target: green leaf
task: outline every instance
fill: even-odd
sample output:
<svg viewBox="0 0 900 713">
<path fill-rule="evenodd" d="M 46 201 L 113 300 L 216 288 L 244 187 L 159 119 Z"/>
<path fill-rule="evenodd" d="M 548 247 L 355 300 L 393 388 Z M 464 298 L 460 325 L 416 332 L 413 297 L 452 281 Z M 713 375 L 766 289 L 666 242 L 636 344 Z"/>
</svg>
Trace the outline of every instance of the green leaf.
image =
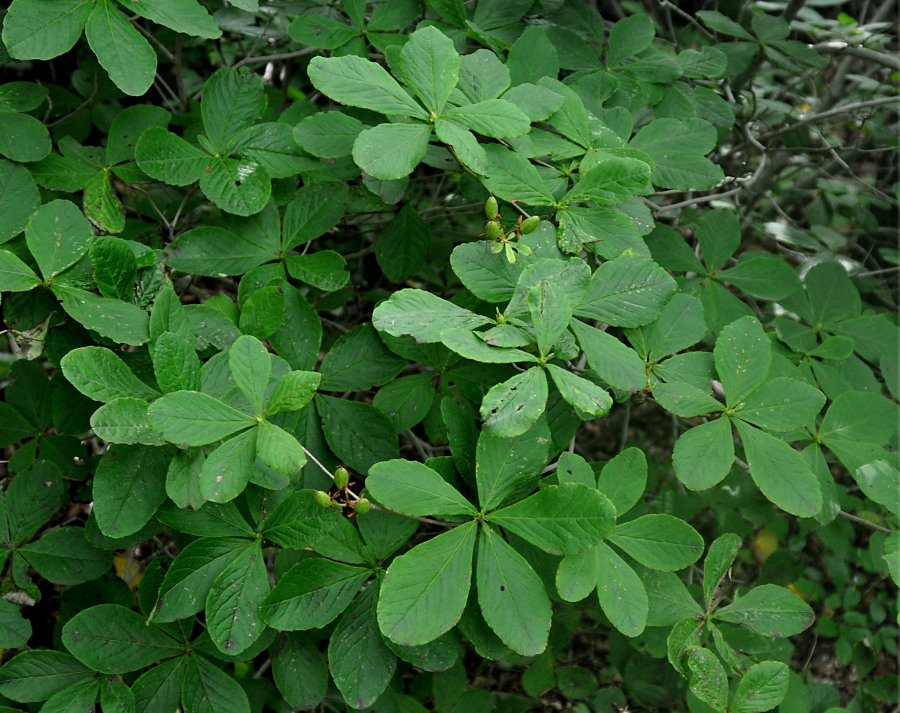
<svg viewBox="0 0 900 713">
<path fill-rule="evenodd" d="M 602 379 L 612 386 L 621 390 L 634 391 L 642 389 L 647 385 L 646 365 L 634 350 L 628 347 L 615 337 L 601 330 L 586 325 L 578 320 L 571 320 L 568 326 L 575 335 L 585 355 L 588 364 Z"/>
<path fill-rule="evenodd" d="M 743 444 L 751 476 L 766 498 L 782 509 L 799 517 L 810 517 L 819 512 L 822 506 L 822 494 L 816 477 L 800 453 L 785 442 L 738 420 L 736 425 Z"/>
<path fill-rule="evenodd" d="M 731 19 L 722 13 L 715 11 L 699 11 L 696 13 L 707 27 L 714 31 L 725 35 L 755 42 L 754 37 L 742 26 Z"/>
<path fill-rule="evenodd" d="M 519 655 L 534 656 L 546 649 L 551 621 L 551 605 L 542 581 L 525 559 L 500 537 L 498 533 L 489 526 L 483 526 L 478 536 L 478 551 L 476 573 L 478 601 L 486 621 L 503 642 Z"/>
<path fill-rule="evenodd" d="M 399 65 L 405 82 L 421 100 L 427 109 L 433 114 L 440 114 L 459 78 L 460 59 L 454 47 L 453 41 L 437 28 L 432 26 L 425 26 L 412 33 L 400 52 Z"/>
<path fill-rule="evenodd" d="M 371 574 L 369 570 L 321 558 L 309 558 L 301 561 L 285 573 L 260 605 L 260 615 L 269 626 L 282 631 L 304 630 L 323 627 L 327 625 L 343 612 Z"/>
<path fill-rule="evenodd" d="M 485 519 L 516 534 L 547 552 L 554 554 L 572 554 L 585 551 L 599 543 L 613 532 L 615 520 L 615 507 L 601 492 L 576 483 L 567 483 L 556 486 L 550 486 L 515 504 L 489 514 Z"/>
<path fill-rule="evenodd" d="M 121 110 L 117 113 L 110 126 L 107 142 L 105 163 L 110 166 L 124 162 L 135 158 L 135 145 L 142 133 L 150 127 L 166 128 L 171 118 L 171 114 L 167 111 L 160 107 L 149 105 L 134 105 Z M 160 0 L 150 0 L 142 3 L 141 11 L 145 10 L 147 6 Z"/>
<path fill-rule="evenodd" d="M 32 216 L 26 229 L 26 242 L 44 277 L 48 280 L 74 264 L 85 255 L 93 238 L 93 232 L 89 222 L 73 203 L 63 200 L 55 200 L 40 207 Z"/>
<path fill-rule="evenodd" d="M 652 21 L 648 15 L 642 14 L 637 14 L 617 21 L 610 32 L 607 54 L 607 67 L 614 67 L 620 64 L 624 60 L 632 57 L 650 46 L 655 36 L 655 29 Z"/>
<path fill-rule="evenodd" d="M 613 205 L 623 202 L 644 188 L 650 178 L 650 167 L 641 160 L 613 157 L 606 160 L 585 174 L 581 175 L 577 183 L 561 199 L 561 203 L 592 202 L 602 205 Z"/>
<path fill-rule="evenodd" d="M 166 393 L 183 390 L 196 391 L 201 388 L 201 373 L 202 365 L 193 344 L 179 334 L 167 331 L 160 334 L 153 347 L 152 356 L 155 376 L 160 388 Z"/>
<path fill-rule="evenodd" d="M 395 180 L 407 176 L 424 160 L 432 130 L 431 125 L 417 124 L 380 124 L 375 127 L 362 131 L 353 143 L 353 160 L 368 174 L 380 180 Z"/>
<path fill-rule="evenodd" d="M 47 60 L 58 56 L 70 50 L 81 36 L 92 7 L 91 0 L 13 0 L 4 19 L 2 38 L 7 52 L 16 59 L 34 59 Z"/>
<path fill-rule="evenodd" d="M 713 125 L 701 119 L 688 119 L 682 122 L 676 119 L 659 118 L 644 126 L 631 141 L 629 145 L 650 155 L 655 164 L 651 177 L 654 185 L 682 190 L 706 190 L 712 188 L 724 178 L 722 169 L 703 156 L 716 146 L 717 133 Z"/>
<path fill-rule="evenodd" d="M 181 186 L 188 185 L 198 180 L 210 166 L 210 155 L 162 127 L 153 126 L 142 132 L 135 145 L 135 158 L 140 169 L 150 176 L 171 185 Z"/>
<path fill-rule="evenodd" d="M 799 634 L 811 625 L 814 619 L 814 613 L 805 601 L 788 589 L 772 584 L 763 584 L 755 587 L 729 605 L 716 611 L 714 616 L 719 620 L 741 625 L 762 636 L 783 638 Z"/>
<path fill-rule="evenodd" d="M 363 324 L 342 335 L 335 343 L 321 364 L 320 371 L 322 376 L 321 389 L 331 391 L 360 391 L 384 384 L 394 378 L 406 365 L 406 360 L 399 358 L 387 349 L 379 338 L 374 328 L 369 324 Z"/>
<path fill-rule="evenodd" d="M 130 4 L 123 3 L 127 7 L 140 16 L 178 32 L 194 36 L 210 39 L 218 39 L 222 33 L 216 21 L 197 0 L 142 0 L 138 3 Z"/>
<path fill-rule="evenodd" d="M 683 520 L 669 515 L 659 514 L 651 514 L 617 525 L 609 540 L 637 561 L 650 569 L 665 571 L 674 571 L 685 568 L 699 559 L 704 551 L 703 539 L 697 531 Z"/>
<path fill-rule="evenodd" d="M 476 531 L 476 524 L 472 522 L 456 527 L 425 542 L 393 560 L 385 575 L 377 607 L 379 625 L 382 633 L 394 642 L 406 646 L 425 644 L 439 637 L 457 623 L 465 606 L 469 591 Z"/>
<path fill-rule="evenodd" d="M 644 337 L 647 357 L 652 361 L 658 361 L 664 357 L 692 346 L 710 332 L 705 320 L 702 302 L 694 296 L 677 292 L 664 307 L 658 319 L 640 330 Z M 634 345 L 639 343 L 629 335 L 629 339 Z"/>
<path fill-rule="evenodd" d="M 690 490 L 704 490 L 712 487 L 720 482 L 728 475 L 734 462 L 734 445 L 730 419 L 722 417 L 696 426 L 681 435 L 675 445 L 672 456 L 673 465 L 677 478 Z"/>
<path fill-rule="evenodd" d="M 703 257 L 703 261 L 708 271 L 713 272 L 721 268 L 739 247 L 741 242 L 741 227 L 737 216 L 734 211 L 724 208 L 718 208 L 704 213 L 697 221 L 696 235 Z"/>
<path fill-rule="evenodd" d="M 731 713 L 754 713 L 773 709 L 783 701 L 788 691 L 790 681 L 789 676 L 789 669 L 785 663 L 777 661 L 764 661 L 751 666 L 740 680 L 730 709 Z"/>
<path fill-rule="evenodd" d="M 220 208 L 229 213 L 244 216 L 252 215 L 262 210 L 268 202 L 271 194 L 271 181 L 268 173 L 256 161 L 222 157 L 211 158 L 200 176 L 200 187 L 204 194 Z"/>
<path fill-rule="evenodd" d="M 291 38 L 300 44 L 309 45 L 322 49 L 334 49 L 348 42 L 360 33 L 357 29 L 330 17 L 322 15 L 301 15 L 290 24 L 289 31 Z"/>
<path fill-rule="evenodd" d="M 449 484 L 435 471 L 420 463 L 404 460 L 391 460 L 375 464 L 370 468 L 366 482 L 366 487 L 379 503 L 392 510 L 403 514 L 416 516 L 437 515 L 476 515 L 476 510 L 456 489 Z"/>
<path fill-rule="evenodd" d="M 316 372 L 300 371 L 291 371 L 280 378 L 268 398 L 266 406 L 266 415 L 271 415 L 279 412 L 300 410 L 306 406 L 315 394 L 321 379 L 321 374 Z"/>
<path fill-rule="evenodd" d="M 748 316 L 734 321 L 722 330 L 716 342 L 714 350 L 716 368 L 725 393 L 727 405 L 737 408 L 746 398 L 766 381 L 771 363 L 771 345 L 764 332 L 762 326 L 757 318 Z"/>
<path fill-rule="evenodd" d="M 640 636 L 646 626 L 649 608 L 649 600 L 643 584 L 632 568 L 607 545 L 601 541 L 596 548 L 599 567 L 599 572 L 597 588 L 599 600 L 604 613 L 615 628 L 628 637 Z"/>
<path fill-rule="evenodd" d="M 229 564 L 233 562 L 248 545 L 248 541 L 242 538 L 226 537 L 201 537 L 186 545 L 171 564 L 159 588 L 158 599 L 151 617 L 153 621 L 161 623 L 171 622 L 191 616 L 203 610 L 206 604 L 206 599 L 213 583 Z"/>
<path fill-rule="evenodd" d="M 256 446 L 257 434 L 256 429 L 249 429 L 226 441 L 219 446 L 206 458 L 201 469 L 199 481 L 201 495 L 206 499 L 219 503 L 230 502 L 243 491 L 253 474 L 256 460 Z"/>
<path fill-rule="evenodd" d="M 900 531 L 893 531 L 884 541 L 882 557 L 886 563 L 891 578 L 895 584 L 900 583 Z"/>
<path fill-rule="evenodd" d="M 365 127 L 361 121 L 340 111 L 317 112 L 303 119 L 293 130 L 294 139 L 301 148 L 312 155 L 324 158 L 339 158 L 351 155 L 354 140 Z"/>
<path fill-rule="evenodd" d="M 206 620 L 209 633 L 218 650 L 225 654 L 235 656 L 245 651 L 263 634 L 265 627 L 259 615 L 260 604 L 269 592 L 269 584 L 261 544 L 253 541 L 227 564 L 214 581 L 208 595 L 206 605 Z"/>
<path fill-rule="evenodd" d="M 442 114 L 442 118 L 455 121 L 481 135 L 498 138 L 513 138 L 521 136 L 527 133 L 531 127 L 529 117 L 515 104 L 504 99 L 490 99 L 476 103 L 448 109 Z"/>
<path fill-rule="evenodd" d="M 518 278 L 522 271 L 521 259 L 511 265 L 504 256 L 491 252 L 491 241 L 482 240 L 460 244 L 455 247 L 450 257 L 450 262 L 453 270 L 465 286 L 478 298 L 488 302 L 496 303 L 508 301 L 513 295 Z"/>
<path fill-rule="evenodd" d="M 26 646 L 32 635 L 32 627 L 30 622 L 23 617 L 22 608 L 5 599 L 0 601 L 0 642 L 5 648 L 14 649 Z"/>
<path fill-rule="evenodd" d="M 667 410 L 681 417 L 688 418 L 718 412 L 724 409 L 723 404 L 714 398 L 707 392 L 708 388 L 702 389 L 689 382 L 680 380 L 682 375 L 675 373 L 676 380 L 665 383 L 657 383 L 653 385 L 653 395 L 657 402 Z"/>
<path fill-rule="evenodd" d="M 178 391 L 167 394 L 152 404 L 149 411 L 150 421 L 154 428 L 165 436 L 170 442 L 193 446 L 206 445 L 220 440 L 242 429 L 255 424 L 256 420 L 251 416 L 235 409 L 205 393 L 193 391 Z"/>
<path fill-rule="evenodd" d="M 721 713 L 725 713 L 728 708 L 728 677 L 724 667 L 716 655 L 707 648 L 696 648 L 689 653 L 687 662 L 692 675 L 690 681 L 690 690 L 699 699 Z"/>
<path fill-rule="evenodd" d="M 243 335 L 234 342 L 229 351 L 229 367 L 232 378 L 254 408 L 257 416 L 262 416 L 266 398 L 266 390 L 271 372 L 271 362 L 269 354 L 265 346 L 255 337 L 248 335 Z"/>
<path fill-rule="evenodd" d="M 23 261 L 7 250 L 0 250 L 0 291 L 7 292 L 22 292 L 32 290 L 43 282 Z"/>
<path fill-rule="evenodd" d="M 98 550 L 86 542 L 84 529 L 75 527 L 61 527 L 44 533 L 38 541 L 22 546 L 18 550 L 39 575 L 59 585 L 72 585 L 81 584 L 97 578 L 108 570 L 110 561 L 109 553 Z"/>
<path fill-rule="evenodd" d="M 85 27 L 85 35 L 92 50 L 112 81 L 125 93 L 132 96 L 139 96 L 145 94 L 155 79 L 157 61 L 156 54 L 148 42 L 119 11 L 112 0 L 98 0 L 90 14 Z"/>
<path fill-rule="evenodd" d="M 487 156 L 484 149 L 471 132 L 464 125 L 444 118 L 437 120 L 435 124 L 435 132 L 438 139 L 450 147 L 456 159 L 463 165 L 479 175 L 485 175 L 487 171 Z"/>
<path fill-rule="evenodd" d="M 638 503 L 643 496 L 647 481 L 647 462 L 643 451 L 639 448 L 631 447 L 622 451 L 606 464 L 597 479 L 597 488 L 608 497 L 615 507 L 617 516 L 622 516 Z"/>
<path fill-rule="evenodd" d="M 410 204 L 405 204 L 397 213 L 391 221 L 380 233 L 376 247 L 376 259 L 386 277 L 393 282 L 398 283 L 416 274 L 425 263 L 425 257 L 431 245 L 432 237 L 428 224 Z"/>
<path fill-rule="evenodd" d="M 308 159 L 302 155 L 293 137 L 291 126 L 282 122 L 267 122 L 249 126 L 238 134 L 233 152 L 240 155 L 247 161 L 251 161 L 260 165 L 271 178 L 285 178 L 292 177 L 309 166 Z"/>
<path fill-rule="evenodd" d="M 56 284 L 52 287 L 53 292 L 62 304 L 66 312 L 83 326 L 117 342 L 138 346 L 149 340 L 149 318 L 146 311 L 135 305 L 120 300 L 101 297 L 89 292 Z"/>
<path fill-rule="evenodd" d="M 483 332 L 478 335 L 468 330 L 455 328 L 446 330 L 441 333 L 441 342 L 452 351 L 468 359 L 485 363 L 500 363 L 537 362 L 538 358 L 534 355 L 519 349 L 493 346 L 495 341 L 489 333 Z"/>
<path fill-rule="evenodd" d="M 50 154 L 52 145 L 48 130 L 39 120 L 27 114 L 0 110 L 0 154 L 15 161 L 22 162 L 40 161 Z"/>
<path fill-rule="evenodd" d="M 725 533 L 719 537 L 711 544 L 704 563 L 703 578 L 703 596 L 707 606 L 711 608 L 714 593 L 728 570 L 732 565 L 737 555 L 741 542 L 740 537 L 733 533 Z"/>
<path fill-rule="evenodd" d="M 40 199 L 34 180 L 26 167 L 0 159 L 0 245 L 22 232 L 31 216 L 40 205 Z"/>
<path fill-rule="evenodd" d="M 204 84 L 201 106 L 204 127 L 212 147 L 221 154 L 228 154 L 234 147 L 240 133 L 259 119 L 265 109 L 267 102 L 261 77 L 247 67 L 242 67 L 239 71 L 229 67 L 223 67 L 215 72 Z"/>
<path fill-rule="evenodd" d="M 490 322 L 488 318 L 460 307 L 425 290 L 404 289 L 392 294 L 390 298 L 377 306 L 373 313 L 372 324 L 379 330 L 396 337 L 408 334 L 414 337 L 417 342 L 439 342 L 443 331 L 451 329 L 472 329 Z"/>
<path fill-rule="evenodd" d="M 642 580 L 645 586 L 650 604 L 647 626 L 670 626 L 684 619 L 695 618 L 703 615 L 703 611 L 690 594 L 680 578 L 671 572 L 662 572 L 651 570 L 642 570 L 643 575 Z"/>
<path fill-rule="evenodd" d="M 134 253 L 128 243 L 122 240 L 106 236 L 102 236 L 96 239 L 90 247 L 89 255 L 93 268 L 94 279 L 101 293 L 104 297 L 121 299 L 128 302 L 134 298 L 137 275 L 137 265 Z M 124 218 L 121 226 L 124 227 Z"/>
<path fill-rule="evenodd" d="M 588 596 L 597 586 L 598 580 L 601 574 L 598 547 L 593 547 L 582 553 L 566 555 L 560 562 L 555 581 L 557 591 L 563 600 L 571 602 L 578 602 Z"/>
<path fill-rule="evenodd" d="M 484 428 L 493 435 L 511 437 L 521 435 L 533 425 L 544 411 L 548 394 L 547 380 L 544 371 L 539 367 L 535 366 L 492 387 L 483 398 L 480 413 L 484 421 Z"/>
<path fill-rule="evenodd" d="M 883 460 L 879 460 L 857 468 L 854 477 L 860 488 L 868 497 L 876 502 L 885 506 L 888 510 L 896 515 L 900 513 L 900 471 L 897 467 Z"/>
<path fill-rule="evenodd" d="M 852 473 L 858 468 L 882 457 L 882 452 L 878 447 L 888 442 L 895 432 L 898 419 L 898 409 L 897 404 L 877 394 L 858 391 L 849 391 L 838 396 L 831 405 L 822 421 L 819 433 L 823 443 L 831 450 Z"/>
<path fill-rule="evenodd" d="M 0 693 L 14 701 L 23 702 L 33 702 L 42 701 L 80 681 L 94 678 L 94 673 L 75 658 L 63 652 L 46 649 L 24 650 L 6 663 L 0 669 Z"/>
<path fill-rule="evenodd" d="M 321 702 L 327 691 L 329 680 L 328 670 L 323 655 L 309 637 L 296 634 L 288 634 L 283 641 L 283 645 L 272 659 L 273 679 L 278 690 L 290 706 L 297 708 L 312 708 Z"/>
<path fill-rule="evenodd" d="M 322 325 L 318 315 L 298 289 L 289 285 L 281 285 L 284 296 L 284 318 L 281 325 L 276 332 L 269 336 L 268 340 L 278 355 L 286 360 L 294 369 L 307 370 L 315 368 L 318 360 L 318 353 L 322 335 Z"/>
<path fill-rule="evenodd" d="M 54 465 L 45 461 L 38 461 L 29 469 L 16 475 L 9 484 L 4 494 L 5 506 L 1 516 L 3 537 L 12 545 L 20 544 L 30 539 L 53 515 L 63 504 L 62 476 L 58 468 Z"/>
<path fill-rule="evenodd" d="M 513 86 L 525 83 L 536 83 L 542 77 L 557 78 L 560 68 L 557 50 L 551 42 L 543 28 L 537 25 L 529 25 L 513 44 L 510 49 L 507 64 Z"/>
<path fill-rule="evenodd" d="M 50 697 L 40 709 L 46 713 L 66 713 L 71 710 L 89 710 L 97 700 L 100 689 L 100 680 L 93 680 L 86 680 L 78 682 Z"/>
<path fill-rule="evenodd" d="M 816 388 L 798 380 L 787 377 L 780 377 L 766 382 L 759 388 L 750 394 L 735 411 L 735 416 L 758 426 L 775 431 L 791 431 L 799 429 L 811 422 L 820 411 L 825 402 L 825 396 Z"/>
<path fill-rule="evenodd" d="M 285 300 L 284 291 L 281 285 L 271 285 L 253 291 L 242 304 L 239 322 L 240 331 L 261 340 L 266 338 L 278 330 L 284 320 L 285 308 Z"/>
<path fill-rule="evenodd" d="M 184 676 L 181 688 L 181 697 L 184 713 L 250 713 L 250 706 L 246 694 L 240 684 L 219 667 L 201 655 L 189 655 L 184 665 Z"/>
<path fill-rule="evenodd" d="M 103 347 L 80 347 L 70 351 L 61 358 L 60 365 L 67 380 L 83 394 L 96 401 L 107 403 L 122 397 L 132 397 L 144 400 L 148 400 L 158 397 L 159 393 L 138 379 L 127 365 L 112 351 Z"/>
<path fill-rule="evenodd" d="M 375 463 L 398 457 L 398 444 L 397 437 L 390 423 L 384 415 L 374 407 L 368 404 L 320 395 L 315 399 L 318 412 L 322 420 L 323 429 L 329 446 L 340 459 L 357 472 L 366 473 Z"/>
<path fill-rule="evenodd" d="M 423 119 L 428 119 L 428 115 L 400 86 L 381 66 L 362 58 L 350 55 L 330 58 L 316 57 L 310 62 L 307 72 L 314 87 L 340 104 L 370 109 L 384 114 L 395 114 Z"/>
<path fill-rule="evenodd" d="M 744 292 L 754 297 L 767 300 L 781 300 L 800 290 L 801 284 L 794 269 L 780 258 L 775 256 L 761 255 L 751 257 L 753 253 L 748 253 L 737 265 L 720 273 L 718 277 L 727 281 Z"/>
<path fill-rule="evenodd" d="M 284 250 L 291 250 L 322 235 L 336 226 L 343 217 L 348 197 L 348 190 L 345 183 L 319 182 L 303 186 L 297 193 L 284 211 L 283 242 Z"/>
<path fill-rule="evenodd" d="M 292 476 L 298 473 L 308 461 L 302 446 L 292 434 L 267 421 L 261 421 L 256 428 L 256 453 L 259 460 L 266 465 L 287 476 Z"/>
<path fill-rule="evenodd" d="M 482 511 L 486 511 L 497 507 L 514 491 L 531 480 L 536 481 L 547 461 L 550 441 L 550 433 L 545 419 L 539 419 L 535 425 L 518 437 L 506 438 L 496 436 L 484 430 L 479 434 L 476 448 L 475 469 L 477 488 Z"/>
<path fill-rule="evenodd" d="M 612 397 L 603 389 L 591 381 L 553 364 L 547 364 L 546 367 L 563 399 L 574 407 L 579 415 L 586 420 L 590 418 L 597 418 L 607 415 L 612 405 Z"/>
<path fill-rule="evenodd" d="M 538 206 L 550 206 L 555 204 L 555 199 L 533 165 L 520 153 L 508 150 L 497 144 L 485 144 L 484 148 L 488 161 L 488 175 L 484 182 L 485 187 L 498 197 L 508 201 L 519 200 L 529 205 Z"/>
<path fill-rule="evenodd" d="M 242 274 L 277 257 L 278 247 L 262 243 L 255 236 L 239 234 L 213 225 L 203 225 L 183 233 L 167 247 L 166 252 L 169 266 L 174 269 L 193 274 L 217 277 Z"/>
<path fill-rule="evenodd" d="M 626 255 L 603 263 L 593 274 L 588 290 L 580 304 L 575 308 L 575 315 L 602 321 L 614 326 L 635 327 L 651 322 L 659 316 L 664 306 L 676 291 L 676 283 L 668 273 L 651 260 L 643 257 Z"/>
<path fill-rule="evenodd" d="M 181 652 L 182 648 L 178 643 L 154 627 L 149 626 L 142 616 L 122 606 L 114 604 L 101 604 L 82 611 L 68 621 L 62 631 L 62 642 L 77 659 L 94 670 L 107 674 L 125 673 L 143 668 L 165 657 Z"/>
<path fill-rule="evenodd" d="M 538 348 L 542 356 L 548 355 L 556 342 L 565 330 L 572 315 L 572 308 L 564 292 L 554 287 L 552 283 L 546 280 L 542 280 L 530 288 L 528 295 L 528 305 L 531 316 Z"/>
<path fill-rule="evenodd" d="M 642 239 L 638 226 L 631 217 L 617 209 L 600 206 L 583 207 L 571 206 L 564 206 L 558 213 L 559 227 L 558 243 L 568 252 L 577 251 L 581 245 L 607 259 L 612 259 L 629 250 L 637 254 L 649 257 L 651 253 Z M 574 247 L 567 247 L 570 242 Z"/>
<path fill-rule="evenodd" d="M 157 508 L 166 500 L 165 483 L 170 453 L 163 449 L 141 445 L 137 446 L 117 445 L 110 448 L 97 466 L 94 475 L 92 495 L 94 506 L 93 511 L 102 534 L 114 538 L 121 538 L 139 531 L 155 515 Z"/>
<path fill-rule="evenodd" d="M 266 519 L 261 529 L 266 538 L 285 548 L 294 549 L 308 548 L 317 545 L 322 538 L 334 530 L 342 518 L 332 510 L 324 510 L 315 502 L 314 491 L 306 489 L 293 492 L 283 498 Z"/>
<path fill-rule="evenodd" d="M 328 646 L 328 661 L 335 684 L 343 697 L 353 708 L 362 709 L 371 706 L 385 690 L 396 669 L 396 657 L 384 642 L 376 614 L 376 605 L 382 602 L 377 584 L 373 584 L 362 591 L 350 608 L 343 615 L 331 635 Z"/>
<path fill-rule="evenodd" d="M 122 397 L 103 405 L 91 415 L 90 424 L 96 436 L 105 442 L 125 444 L 165 445 L 165 439 L 150 426 L 148 413 L 149 405 L 146 401 L 130 397 Z"/>
</svg>

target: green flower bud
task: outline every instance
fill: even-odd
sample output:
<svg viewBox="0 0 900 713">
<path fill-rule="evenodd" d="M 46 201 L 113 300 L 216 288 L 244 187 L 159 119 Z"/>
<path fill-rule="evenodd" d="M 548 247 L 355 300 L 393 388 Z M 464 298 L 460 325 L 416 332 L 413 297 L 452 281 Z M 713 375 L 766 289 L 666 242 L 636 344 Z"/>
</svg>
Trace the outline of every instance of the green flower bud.
<svg viewBox="0 0 900 713">
<path fill-rule="evenodd" d="M 314 495 L 315 501 L 317 505 L 323 508 L 329 508 L 332 504 L 332 500 L 328 493 L 321 491 L 316 491 Z"/>
<path fill-rule="evenodd" d="M 490 240 L 496 240 L 500 236 L 501 232 L 501 228 L 499 222 L 492 220 L 486 223 L 485 230 L 486 237 Z"/>
<path fill-rule="evenodd" d="M 342 490 L 348 486 L 349 480 L 349 473 L 345 467 L 341 466 L 334 471 L 334 484 L 337 489 Z"/>
<path fill-rule="evenodd" d="M 497 201 L 494 196 L 490 196 L 487 200 L 485 204 L 485 213 L 486 217 L 490 220 L 494 220 L 498 216 L 499 210 L 499 206 Z"/>
<path fill-rule="evenodd" d="M 538 226 L 541 220 L 539 216 L 531 216 L 523 221 L 520 226 L 520 232 L 523 234 L 528 234 L 534 231 Z"/>
<path fill-rule="evenodd" d="M 369 512 L 371 508 L 371 504 L 369 500 L 365 498 L 360 498 L 356 503 L 355 508 L 355 512 L 359 515 L 364 515 Z"/>
</svg>

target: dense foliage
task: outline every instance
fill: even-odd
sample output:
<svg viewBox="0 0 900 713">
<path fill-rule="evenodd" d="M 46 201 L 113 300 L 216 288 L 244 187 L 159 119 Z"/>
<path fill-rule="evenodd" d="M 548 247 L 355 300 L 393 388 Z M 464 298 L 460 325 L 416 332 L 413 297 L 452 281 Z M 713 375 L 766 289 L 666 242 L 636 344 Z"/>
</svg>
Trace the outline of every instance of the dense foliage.
<svg viewBox="0 0 900 713">
<path fill-rule="evenodd" d="M 0 352 L 0 444 L 3 448 L 0 710 L 237 713 L 302 709 L 396 711 L 649 710 L 733 713 L 864 713 L 897 703 L 898 533 L 897 78 L 891 2 L 598 3 L 569 0 L 229 0 L 12 0 L 2 17 L 0 116 L 0 286 L 6 341 Z"/>
</svg>

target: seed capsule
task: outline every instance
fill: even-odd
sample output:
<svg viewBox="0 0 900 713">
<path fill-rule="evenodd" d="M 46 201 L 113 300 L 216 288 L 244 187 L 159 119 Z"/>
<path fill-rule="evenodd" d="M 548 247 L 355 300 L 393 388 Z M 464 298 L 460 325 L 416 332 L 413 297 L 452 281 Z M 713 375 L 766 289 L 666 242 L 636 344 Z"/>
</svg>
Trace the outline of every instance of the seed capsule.
<svg viewBox="0 0 900 713">
<path fill-rule="evenodd" d="M 342 466 L 336 469 L 334 473 L 334 484 L 337 489 L 342 490 L 348 486 L 349 480 L 349 472 Z"/>
<path fill-rule="evenodd" d="M 316 504 L 322 508 L 329 508 L 332 504 L 332 500 L 330 496 L 326 492 L 322 491 L 315 491 L 314 497 Z"/>
<path fill-rule="evenodd" d="M 501 232 L 501 228 L 499 222 L 493 220 L 487 222 L 485 226 L 485 234 L 489 240 L 496 240 L 500 236 Z"/>
<path fill-rule="evenodd" d="M 355 511 L 357 515 L 364 515 L 368 513 L 371 508 L 371 504 L 369 500 L 365 498 L 360 498 L 356 503 L 355 507 Z"/>
<path fill-rule="evenodd" d="M 523 221 L 520 226 L 520 232 L 523 234 L 528 234 L 534 231 L 538 226 L 541 220 L 539 216 L 531 216 Z"/>
<path fill-rule="evenodd" d="M 486 217 L 490 220 L 494 220 L 498 216 L 499 210 L 499 206 L 497 201 L 494 196 L 490 196 L 487 200 L 485 204 L 485 213 Z"/>
</svg>

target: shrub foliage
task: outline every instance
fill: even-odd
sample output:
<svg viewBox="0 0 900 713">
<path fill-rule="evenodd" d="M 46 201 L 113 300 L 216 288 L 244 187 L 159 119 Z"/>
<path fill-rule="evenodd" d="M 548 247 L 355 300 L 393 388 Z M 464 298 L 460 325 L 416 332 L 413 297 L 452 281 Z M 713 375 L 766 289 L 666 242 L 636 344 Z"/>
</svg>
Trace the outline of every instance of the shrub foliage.
<svg viewBox="0 0 900 713">
<path fill-rule="evenodd" d="M 0 363 L 3 463 L 0 697 L 7 710 L 173 713 L 327 710 L 420 711 L 655 710 L 728 713 L 873 711 L 896 700 L 896 604 L 890 587 L 900 579 L 898 412 L 896 74 L 888 14 L 892 3 L 695 3 L 690 12 L 674 3 L 583 3 L 577 0 L 275 1 L 241 0 L 13 0 L 3 15 L 0 98 L 0 285 L 7 340 Z M 823 681 L 814 669 L 821 658 L 856 671 L 858 682 Z"/>
</svg>

